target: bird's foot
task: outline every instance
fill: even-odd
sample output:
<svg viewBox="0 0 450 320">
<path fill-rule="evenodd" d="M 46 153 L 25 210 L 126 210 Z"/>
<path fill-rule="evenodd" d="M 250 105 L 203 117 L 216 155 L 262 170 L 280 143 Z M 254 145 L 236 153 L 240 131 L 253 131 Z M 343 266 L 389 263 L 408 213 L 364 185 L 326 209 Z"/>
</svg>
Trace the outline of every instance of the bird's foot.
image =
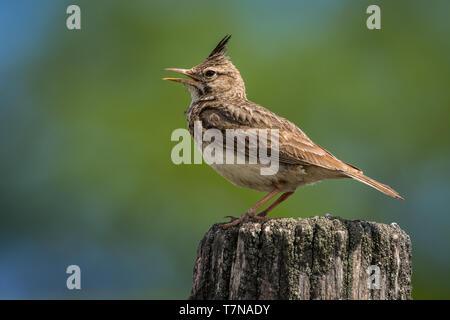
<svg viewBox="0 0 450 320">
<path fill-rule="evenodd" d="M 254 214 L 247 212 L 246 213 L 239 217 L 229 216 L 224 217 L 226 218 L 230 218 L 230 222 L 223 224 L 219 225 L 219 227 L 223 229 L 227 229 L 233 226 L 240 224 L 240 223 L 248 221 L 251 216 Z"/>
<path fill-rule="evenodd" d="M 239 217 L 231 216 L 227 216 L 224 218 L 229 218 L 230 222 L 223 224 L 219 225 L 219 227 L 223 229 L 227 229 L 233 226 L 252 220 L 259 221 L 264 221 L 262 222 L 268 221 L 274 219 L 279 219 L 275 217 L 268 218 L 263 216 L 255 215 L 253 214 L 255 213 L 247 212 L 246 213 Z"/>
</svg>

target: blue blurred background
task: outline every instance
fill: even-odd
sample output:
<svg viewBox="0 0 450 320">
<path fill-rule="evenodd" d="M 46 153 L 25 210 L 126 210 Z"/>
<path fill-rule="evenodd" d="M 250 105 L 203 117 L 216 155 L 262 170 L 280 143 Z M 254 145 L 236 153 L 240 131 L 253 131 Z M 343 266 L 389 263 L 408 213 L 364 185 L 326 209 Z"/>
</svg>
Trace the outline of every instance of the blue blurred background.
<svg viewBox="0 0 450 320">
<path fill-rule="evenodd" d="M 329 213 L 349 219 L 363 219 L 386 223 L 396 222 L 411 236 L 413 247 L 413 298 L 450 298 L 450 247 L 449 182 L 450 50 L 449 1 L 165 1 L 1 1 L 0 5 L 0 298 L 64 298 L 134 298 L 185 299 L 189 294 L 197 245 L 203 235 L 213 223 L 224 221 L 223 216 L 241 214 L 262 197 L 262 193 L 233 186 L 206 165 L 174 165 L 170 159 L 172 130 L 187 127 L 183 113 L 191 99 L 180 85 L 161 81 L 164 67 L 190 67 L 202 61 L 225 34 L 233 34 L 228 53 L 246 81 L 248 97 L 299 125 L 312 139 L 342 159 L 362 168 L 369 176 L 390 185 L 405 197 L 406 201 L 395 200 L 354 181 L 328 181 L 302 189 L 272 213 L 284 217 L 307 217 Z M 382 30 L 372 32 L 366 28 L 366 9 L 371 3 L 381 6 Z M 66 27 L 66 8 L 70 3 L 81 6 L 82 30 L 69 31 Z M 80 265 L 82 290 L 67 290 L 65 269 L 70 264 Z"/>
</svg>

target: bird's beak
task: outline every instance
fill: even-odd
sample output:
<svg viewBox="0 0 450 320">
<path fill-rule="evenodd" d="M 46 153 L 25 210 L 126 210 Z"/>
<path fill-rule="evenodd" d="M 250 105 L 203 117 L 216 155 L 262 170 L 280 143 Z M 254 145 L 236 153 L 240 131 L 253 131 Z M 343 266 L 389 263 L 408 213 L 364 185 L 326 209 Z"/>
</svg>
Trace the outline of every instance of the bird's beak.
<svg viewBox="0 0 450 320">
<path fill-rule="evenodd" d="M 200 80 L 196 78 L 196 77 L 192 75 L 191 71 L 188 69 L 168 68 L 166 68 L 163 70 L 176 72 L 187 76 L 191 79 L 181 78 L 163 78 L 163 80 L 167 80 L 177 82 L 188 84 L 192 84 Z"/>
</svg>

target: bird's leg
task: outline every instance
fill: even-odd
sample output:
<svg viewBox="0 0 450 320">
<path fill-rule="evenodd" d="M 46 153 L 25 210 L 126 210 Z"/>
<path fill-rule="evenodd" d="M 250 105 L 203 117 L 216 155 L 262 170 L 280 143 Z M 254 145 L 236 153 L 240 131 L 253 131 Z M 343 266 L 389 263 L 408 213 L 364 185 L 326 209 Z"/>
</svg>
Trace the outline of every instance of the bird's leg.
<svg viewBox="0 0 450 320">
<path fill-rule="evenodd" d="M 254 215 L 257 210 L 268 201 L 278 194 L 280 192 L 278 189 L 274 189 L 245 213 L 241 217 L 237 218 L 229 216 L 228 217 L 232 219 L 232 221 L 228 223 L 220 225 L 221 228 L 226 229 L 227 229 L 238 224 L 242 222 L 245 222 L 251 219 L 255 219 L 255 215 Z"/>
<path fill-rule="evenodd" d="M 275 201 L 267 208 L 255 216 L 256 219 L 265 220 L 270 218 L 266 218 L 267 213 L 284 201 L 294 193 L 295 192 L 285 192 Z"/>
</svg>

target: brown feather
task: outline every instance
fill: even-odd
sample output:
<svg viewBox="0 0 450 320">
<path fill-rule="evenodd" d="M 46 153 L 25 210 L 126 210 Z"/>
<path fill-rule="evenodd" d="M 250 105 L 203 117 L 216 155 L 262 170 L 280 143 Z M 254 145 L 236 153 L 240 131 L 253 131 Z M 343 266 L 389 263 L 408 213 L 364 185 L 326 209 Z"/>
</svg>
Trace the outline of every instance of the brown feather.
<svg viewBox="0 0 450 320">
<path fill-rule="evenodd" d="M 226 35 L 218 44 L 212 51 L 209 55 L 208 58 L 210 58 L 217 55 L 224 55 L 227 49 L 226 46 L 227 42 L 230 40 L 231 36 L 232 35 Z"/>
<path fill-rule="evenodd" d="M 343 173 L 346 175 L 356 180 L 366 184 L 389 196 L 403 200 L 404 200 L 404 198 L 400 196 L 397 192 L 388 186 L 368 177 L 362 174 L 354 173 Z"/>
<path fill-rule="evenodd" d="M 229 58 L 224 56 L 227 49 L 226 45 L 231 36 L 227 35 L 223 38 L 202 63 L 189 69 L 186 73 L 193 81 L 179 81 L 184 83 L 191 94 L 192 102 L 186 113 L 188 117 L 189 131 L 193 134 L 195 121 L 201 121 L 204 130 L 213 128 L 221 131 L 224 135 L 223 147 L 227 149 L 225 135 L 227 129 L 279 129 L 279 145 L 278 150 L 273 150 L 274 146 L 268 145 L 270 154 L 277 152 L 279 156 L 280 171 L 272 177 L 262 177 L 257 170 L 250 166 L 215 166 L 215 170 L 234 183 L 238 185 L 268 192 L 275 188 L 289 192 L 293 191 L 300 186 L 327 179 L 342 178 L 349 177 L 366 184 L 386 194 L 395 198 L 403 199 L 398 193 L 389 187 L 363 175 L 362 171 L 356 167 L 340 160 L 328 151 L 312 141 L 303 131 L 290 121 L 247 99 L 245 85 L 239 71 L 231 62 Z M 252 144 L 245 142 L 245 154 L 249 156 Z M 235 153 L 240 152 L 237 145 L 233 143 Z M 212 70 L 214 75 L 208 76 L 206 72 Z"/>
</svg>

